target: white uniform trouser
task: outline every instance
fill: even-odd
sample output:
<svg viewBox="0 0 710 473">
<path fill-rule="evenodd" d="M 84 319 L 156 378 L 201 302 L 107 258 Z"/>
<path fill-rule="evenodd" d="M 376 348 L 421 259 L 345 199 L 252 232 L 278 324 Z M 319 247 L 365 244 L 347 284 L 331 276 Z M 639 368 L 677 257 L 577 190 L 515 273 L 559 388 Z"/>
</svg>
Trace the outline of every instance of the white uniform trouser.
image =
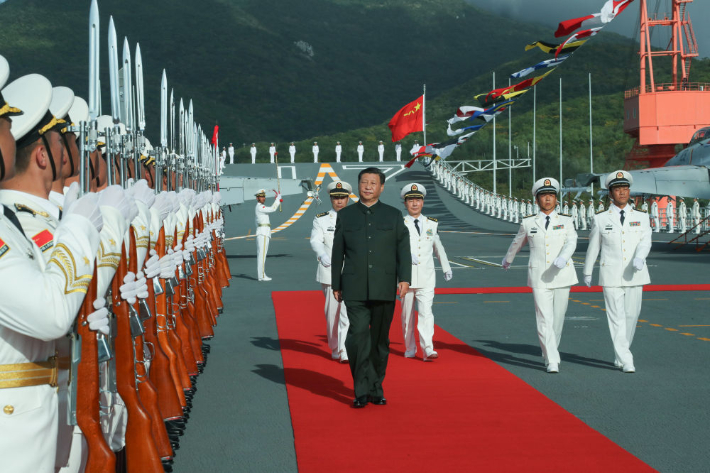
<svg viewBox="0 0 710 473">
<path fill-rule="evenodd" d="M 257 252 L 257 275 L 259 280 L 265 277 L 265 261 L 267 254 L 269 246 L 270 240 L 270 235 L 256 234 Z"/>
<path fill-rule="evenodd" d="M 363 162 L 363 153 L 365 152 L 358 151 L 358 156 L 359 162 Z"/>
<path fill-rule="evenodd" d="M 336 152 L 336 162 L 341 162 L 341 154 L 340 152 Z"/>
<path fill-rule="evenodd" d="M 318 163 L 318 153 L 314 153 L 314 161 L 312 162 L 317 163 Z"/>
<path fill-rule="evenodd" d="M 295 162 L 295 152 L 291 152 L 293 153 L 290 153 L 290 162 L 293 163 Z"/>
<path fill-rule="evenodd" d="M 79 426 L 74 426 L 73 437 L 68 461 L 66 465 L 59 470 L 59 473 L 76 473 L 83 472 L 86 467 L 86 463 L 88 459 L 88 446 Z"/>
<path fill-rule="evenodd" d="M 331 285 L 326 284 L 322 284 L 322 288 L 325 298 L 325 303 L 324 310 L 327 326 L 327 335 L 328 345 L 331 351 L 334 356 L 345 350 L 345 341 L 349 325 L 349 320 L 347 316 L 347 311 L 344 303 L 339 303 L 334 297 Z"/>
<path fill-rule="evenodd" d="M 660 232 L 660 220 L 658 215 L 654 215 L 653 217 L 654 225 L 654 231 L 656 232 Z"/>
<path fill-rule="evenodd" d="M 430 288 L 410 288 L 401 303 L 402 309 L 401 316 L 403 336 L 405 343 L 405 350 L 412 353 L 416 351 L 416 343 L 414 339 L 414 315 L 415 309 L 414 304 L 415 298 L 417 302 L 416 307 L 418 312 L 417 329 L 419 333 L 419 340 L 422 351 L 426 354 L 427 350 L 433 350 L 434 320 L 432 309 L 434 294 L 434 287 Z"/>
<path fill-rule="evenodd" d="M 538 288 L 532 288 L 535 305 L 537 330 L 543 357 L 546 364 L 555 363 L 559 364 L 560 362 L 558 347 L 560 343 L 564 321 L 569 299 L 570 286 L 566 287 L 554 289 Z"/>
<path fill-rule="evenodd" d="M 604 287 L 603 290 L 610 333 L 614 348 L 616 360 L 623 365 L 629 364 L 633 365 L 633 357 L 630 350 L 641 309 L 643 286 L 632 286 L 630 287 Z"/>
</svg>

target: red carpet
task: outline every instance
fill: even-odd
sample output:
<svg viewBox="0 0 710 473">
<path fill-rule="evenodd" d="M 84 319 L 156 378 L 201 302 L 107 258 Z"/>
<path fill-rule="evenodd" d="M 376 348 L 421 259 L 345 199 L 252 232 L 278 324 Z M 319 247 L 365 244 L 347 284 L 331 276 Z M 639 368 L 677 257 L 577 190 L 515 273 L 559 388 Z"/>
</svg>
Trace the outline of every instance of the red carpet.
<svg viewBox="0 0 710 473">
<path fill-rule="evenodd" d="M 634 472 L 654 470 L 585 424 L 514 375 L 438 327 L 434 344 L 441 357 L 433 363 L 424 363 L 419 359 L 404 359 L 400 319 L 396 314 L 391 333 L 391 352 L 384 390 L 389 402 L 387 406 L 368 405 L 365 409 L 352 409 L 352 381 L 348 366 L 332 361 L 325 339 L 325 322 L 322 292 L 276 292 L 272 294 L 276 315 L 294 434 L 298 466 L 300 472 L 494 472 Z"/>
</svg>

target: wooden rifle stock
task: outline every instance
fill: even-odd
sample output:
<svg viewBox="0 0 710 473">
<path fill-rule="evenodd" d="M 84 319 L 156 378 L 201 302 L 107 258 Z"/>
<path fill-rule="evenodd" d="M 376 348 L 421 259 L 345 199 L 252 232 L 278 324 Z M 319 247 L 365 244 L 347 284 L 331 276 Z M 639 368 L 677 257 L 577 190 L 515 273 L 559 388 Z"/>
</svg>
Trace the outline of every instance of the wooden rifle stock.
<svg viewBox="0 0 710 473">
<path fill-rule="evenodd" d="M 186 272 L 186 278 L 181 281 L 181 296 L 180 303 L 184 321 L 189 330 L 189 341 L 196 364 L 197 365 L 204 363 L 204 357 L 202 351 L 202 339 L 200 335 L 198 322 L 197 322 L 194 304 L 190 301 L 188 296 L 189 290 L 189 286 L 188 281 L 192 280 Z M 188 219 L 183 239 L 183 247 L 190 234 L 192 228 Z M 194 251 L 193 256 L 194 259 Z"/>
<path fill-rule="evenodd" d="M 171 302 L 171 312 L 175 323 L 175 327 L 171 328 L 169 323 L 168 326 L 168 336 L 170 343 L 173 347 L 177 358 L 178 378 L 183 390 L 188 391 L 192 389 L 192 383 L 189 375 L 186 361 L 184 356 L 182 339 L 177 335 L 177 329 L 179 322 L 179 288 L 175 287 L 176 292 Z M 177 243 L 177 227 L 174 234 L 173 242 Z"/>
<path fill-rule="evenodd" d="M 231 274 L 227 258 L 226 257 L 226 251 L 223 245 L 219 252 L 221 264 L 221 271 L 223 280 L 222 287 L 230 287 Z M 219 210 L 217 215 L 220 217 L 222 216 L 222 212 L 223 211 Z"/>
<path fill-rule="evenodd" d="M 135 372 L 139 398 L 151 420 L 151 432 L 156 445 L 157 451 L 162 461 L 172 459 L 173 453 L 165 424 L 163 421 L 158 405 L 158 393 L 148 376 L 145 361 L 143 336 L 134 337 L 135 361 Z M 135 233 L 131 227 L 130 235 L 129 264 L 129 270 L 135 274 L 138 272 L 137 261 L 137 251 Z M 133 308 L 138 312 L 138 301 Z"/>
<path fill-rule="evenodd" d="M 120 287 L 127 272 L 127 257 L 125 247 L 122 243 L 122 253 L 117 271 L 112 283 L 113 306 L 117 324 L 117 333 L 115 339 L 116 377 L 117 390 L 125 403 L 128 416 L 125 439 L 126 460 L 127 470 L 132 473 L 144 472 L 149 473 L 157 472 L 163 469 L 151 431 L 151 420 L 141 403 L 136 390 L 134 351 L 134 343 L 130 326 L 128 303 L 121 299 Z"/>
<path fill-rule="evenodd" d="M 93 276 L 78 316 L 77 323 L 77 331 L 81 340 L 81 359 L 77 366 L 76 381 L 77 399 L 81 400 L 76 407 L 77 424 L 80 428 L 86 440 L 88 447 L 88 455 L 85 473 L 97 473 L 115 470 L 116 457 L 104 438 L 101 428 L 100 419 L 100 393 L 99 370 L 97 334 L 90 329 L 86 319 L 94 310 L 93 303 L 97 297 L 97 268 L 95 267 Z"/>
</svg>

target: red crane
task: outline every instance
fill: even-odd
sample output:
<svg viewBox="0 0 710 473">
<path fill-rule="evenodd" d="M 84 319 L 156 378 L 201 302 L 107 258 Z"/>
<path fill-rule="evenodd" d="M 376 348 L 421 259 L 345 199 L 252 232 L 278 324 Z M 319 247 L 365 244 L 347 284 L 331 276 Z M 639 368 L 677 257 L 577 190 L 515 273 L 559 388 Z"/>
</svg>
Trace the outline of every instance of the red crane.
<svg viewBox="0 0 710 473">
<path fill-rule="evenodd" d="M 660 167 L 676 154 L 675 148 L 679 144 L 687 144 L 695 132 L 701 128 L 710 125 L 710 84 L 689 82 L 691 58 L 698 56 L 697 41 L 685 6 L 694 0 L 672 0 L 672 13 L 669 19 L 668 14 L 649 16 L 647 8 L 647 0 L 640 0 L 640 87 L 625 92 L 624 111 L 624 132 L 635 139 L 634 147 L 626 160 L 626 168 L 636 168 L 644 166 Z M 657 83 L 654 78 L 654 57 L 672 57 L 672 80 L 668 83 Z M 666 50 L 651 50 L 651 29 L 658 26 L 671 27 L 671 37 Z"/>
</svg>

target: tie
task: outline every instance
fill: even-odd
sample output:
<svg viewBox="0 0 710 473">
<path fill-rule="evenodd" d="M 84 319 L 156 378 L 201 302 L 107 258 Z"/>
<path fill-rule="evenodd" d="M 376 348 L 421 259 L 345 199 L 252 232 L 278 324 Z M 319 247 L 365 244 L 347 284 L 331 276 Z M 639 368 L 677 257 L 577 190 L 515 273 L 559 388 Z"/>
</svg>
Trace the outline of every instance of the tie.
<svg viewBox="0 0 710 473">
<path fill-rule="evenodd" d="M 14 212 L 7 207 L 3 207 L 3 213 L 6 218 L 19 230 L 22 235 L 26 237 L 22 227 Z"/>
<path fill-rule="evenodd" d="M 550 222 L 550 217 L 549 215 L 547 216 L 546 217 L 545 230 L 547 230 Z"/>
<path fill-rule="evenodd" d="M 419 235 L 421 234 L 421 231 L 418 225 L 418 219 L 414 219 L 414 225 Z"/>
<path fill-rule="evenodd" d="M 625 218 L 624 214 L 625 212 L 626 211 L 622 210 L 620 212 L 620 221 L 622 225 L 623 225 Z"/>
</svg>

